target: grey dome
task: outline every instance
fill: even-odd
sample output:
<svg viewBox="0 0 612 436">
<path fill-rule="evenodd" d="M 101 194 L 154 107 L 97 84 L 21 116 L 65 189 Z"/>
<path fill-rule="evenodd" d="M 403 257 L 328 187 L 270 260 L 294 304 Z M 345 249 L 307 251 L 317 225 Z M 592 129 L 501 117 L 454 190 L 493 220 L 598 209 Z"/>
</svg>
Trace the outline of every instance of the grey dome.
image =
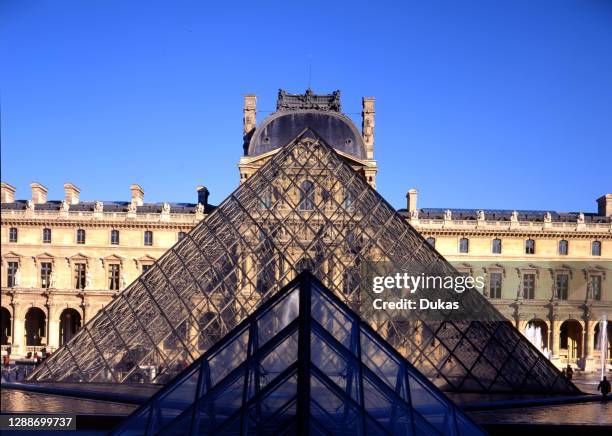
<svg viewBox="0 0 612 436">
<path fill-rule="evenodd" d="M 328 144 L 336 149 L 354 156 L 360 159 L 366 159 L 365 147 L 361 135 L 349 118 L 337 112 L 313 110 L 297 110 L 295 111 L 283 111 L 277 112 L 266 118 L 263 122 L 255 131 L 250 141 L 247 153 L 250 156 L 256 156 L 284 146 L 297 136 L 306 128 L 310 128 L 319 135 Z"/>
</svg>

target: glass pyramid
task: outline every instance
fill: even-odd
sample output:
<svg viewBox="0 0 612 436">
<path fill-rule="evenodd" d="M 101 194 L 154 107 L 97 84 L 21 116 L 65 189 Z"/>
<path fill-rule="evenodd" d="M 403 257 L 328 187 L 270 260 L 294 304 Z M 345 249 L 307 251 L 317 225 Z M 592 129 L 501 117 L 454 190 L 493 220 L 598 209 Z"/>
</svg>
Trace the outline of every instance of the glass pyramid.
<svg viewBox="0 0 612 436">
<path fill-rule="evenodd" d="M 457 276 L 457 271 L 410 226 L 368 183 L 349 159 L 341 156 L 310 129 L 306 129 L 275 154 L 265 157 L 268 161 L 186 236 L 102 310 L 69 342 L 47 359 L 30 377 L 35 380 L 126 382 L 150 381 L 164 383 L 180 372 L 304 269 L 308 269 L 386 339 L 422 373 L 443 390 L 456 391 L 576 393 L 577 389 L 478 292 L 445 292 L 443 296 L 460 301 L 462 309 L 458 317 L 452 312 L 441 312 L 441 319 L 399 319 L 391 313 L 379 312 L 375 317 L 367 314 L 371 305 L 362 289 L 367 265 L 388 265 L 395 271 Z"/>
<path fill-rule="evenodd" d="M 342 435 L 417 434 L 474 435 L 486 434 L 382 338 L 308 272 L 304 272 L 249 316 L 237 327 L 136 411 L 115 431 L 115 435 L 172 434 L 329 434 Z"/>
</svg>

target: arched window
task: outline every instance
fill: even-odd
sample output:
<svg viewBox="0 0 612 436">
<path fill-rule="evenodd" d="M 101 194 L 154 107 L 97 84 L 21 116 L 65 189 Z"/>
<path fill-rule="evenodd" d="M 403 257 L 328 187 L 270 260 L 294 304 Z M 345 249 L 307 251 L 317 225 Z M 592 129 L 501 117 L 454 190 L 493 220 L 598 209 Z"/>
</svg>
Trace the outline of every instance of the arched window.
<svg viewBox="0 0 612 436">
<path fill-rule="evenodd" d="M 566 240 L 560 240 L 558 246 L 558 254 L 561 255 L 568 255 L 568 241 Z"/>
<path fill-rule="evenodd" d="M 314 197 L 315 191 L 313 182 L 307 180 L 303 181 L 300 187 L 300 201 L 298 207 L 299 210 L 314 210 Z"/>
<path fill-rule="evenodd" d="M 144 234 L 144 245 L 147 246 L 152 246 L 153 244 L 153 232 L 151 231 L 145 231 Z"/>
<path fill-rule="evenodd" d="M 50 228 L 44 228 L 43 231 L 43 243 L 51 243 L 52 239 L 52 233 Z"/>
<path fill-rule="evenodd" d="M 84 229 L 78 229 L 77 232 L 77 244 L 85 244 L 86 238 L 86 234 Z"/>
<path fill-rule="evenodd" d="M 436 243 L 436 239 L 433 237 L 429 237 L 425 239 L 430 246 L 435 248 Z"/>
<path fill-rule="evenodd" d="M 459 242 L 459 252 L 462 253 L 468 253 L 469 251 L 469 239 L 465 238 L 461 238 Z"/>
<path fill-rule="evenodd" d="M 119 245 L 120 239 L 120 235 L 118 230 L 114 229 L 112 230 L 111 231 L 111 244 L 114 245 Z"/>
<path fill-rule="evenodd" d="M 592 244 L 592 255 L 595 256 L 601 256 L 601 242 L 599 241 L 593 241 Z"/>
<path fill-rule="evenodd" d="M 494 238 L 492 242 L 492 253 L 495 254 L 501 254 L 502 252 L 502 240 L 498 238 Z"/>
<path fill-rule="evenodd" d="M 535 240 L 531 239 L 529 239 L 525 241 L 525 254 L 535 254 Z"/>
</svg>

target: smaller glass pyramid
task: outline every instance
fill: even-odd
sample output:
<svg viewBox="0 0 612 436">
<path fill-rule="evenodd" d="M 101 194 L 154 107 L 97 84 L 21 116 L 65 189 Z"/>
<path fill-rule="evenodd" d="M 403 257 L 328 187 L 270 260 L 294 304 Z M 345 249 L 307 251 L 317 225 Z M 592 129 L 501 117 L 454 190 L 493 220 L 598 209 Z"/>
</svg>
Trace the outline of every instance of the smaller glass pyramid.
<svg viewBox="0 0 612 436">
<path fill-rule="evenodd" d="M 411 434 L 485 434 L 482 430 L 368 325 L 364 322 L 308 271 L 304 271 L 254 312 L 124 421 L 114 434 L 119 435 L 163 434 L 181 435 L 186 434 L 332 434 L 336 435 Z"/>
</svg>

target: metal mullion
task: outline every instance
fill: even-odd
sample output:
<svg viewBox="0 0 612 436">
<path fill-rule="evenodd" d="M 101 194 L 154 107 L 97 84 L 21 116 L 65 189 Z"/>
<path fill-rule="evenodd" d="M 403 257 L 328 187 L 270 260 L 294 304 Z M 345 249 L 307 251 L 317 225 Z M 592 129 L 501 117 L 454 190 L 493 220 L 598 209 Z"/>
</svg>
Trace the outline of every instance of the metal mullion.
<svg viewBox="0 0 612 436">
<path fill-rule="evenodd" d="M 390 433 L 382 427 L 382 425 L 365 410 L 365 405 L 360 405 L 350 397 L 345 396 L 344 392 L 322 371 L 317 367 L 313 365 L 311 371 L 316 375 L 317 379 L 331 391 L 338 396 L 341 400 L 350 404 L 356 409 L 361 411 L 363 421 L 364 429 L 365 430 L 366 417 L 370 417 L 371 422 L 375 423 L 379 428 L 382 431 L 386 434 Z M 322 406 L 321 406 L 314 400 L 313 400 L 319 407 L 319 408 L 329 415 Z"/>
<path fill-rule="evenodd" d="M 176 290 L 172 284 L 168 277 L 162 268 L 158 268 L 166 281 L 168 286 L 174 293 L 176 295 L 187 311 L 187 317 L 183 320 L 176 325 L 179 325 L 187 320 L 191 320 L 191 316 L 192 312 L 186 304 L 180 295 Z M 178 338 L 180 342 L 191 356 L 191 351 L 189 347 L 185 344 L 181 338 L 174 329 L 174 325 L 171 325 L 172 333 Z M 192 354 L 192 359 L 195 360 L 195 358 Z M 194 308 L 198 306 L 194 305 Z"/>
<path fill-rule="evenodd" d="M 310 400 L 311 396 L 310 391 L 311 341 L 311 297 L 312 287 L 310 274 L 302 274 L 299 284 L 298 332 L 297 387 L 297 396 L 296 409 L 298 434 L 303 435 L 310 435 L 310 430 L 309 422 L 310 414 Z"/>
<path fill-rule="evenodd" d="M 149 289 L 144 281 L 140 277 L 138 280 L 143 286 L 145 290 L 149 295 L 149 296 L 158 309 L 162 319 L 164 319 L 176 337 L 180 339 L 181 338 L 177 335 L 172 323 L 168 319 Z M 154 346 L 156 351 L 163 360 L 167 368 L 169 367 L 168 363 L 166 359 L 163 354 L 159 351 L 159 347 L 152 338 L 149 334 L 147 328 L 143 326 L 141 321 L 140 321 L 139 317 L 136 317 L 139 323 L 142 327 L 145 334 L 149 339 Z M 129 303 L 128 306 L 132 312 L 136 313 Z"/>
<path fill-rule="evenodd" d="M 123 345 L 125 349 L 126 352 L 129 353 L 130 349 L 127 345 L 123 338 L 120 334 L 115 325 L 113 321 L 108 314 L 105 309 L 103 309 L 99 312 L 102 312 L 105 317 L 109 320 L 112 328 Z M 111 374 L 113 374 L 114 370 L 112 368 L 111 370 Z M 122 381 L 120 383 L 124 381 L 122 379 Z"/>
</svg>

